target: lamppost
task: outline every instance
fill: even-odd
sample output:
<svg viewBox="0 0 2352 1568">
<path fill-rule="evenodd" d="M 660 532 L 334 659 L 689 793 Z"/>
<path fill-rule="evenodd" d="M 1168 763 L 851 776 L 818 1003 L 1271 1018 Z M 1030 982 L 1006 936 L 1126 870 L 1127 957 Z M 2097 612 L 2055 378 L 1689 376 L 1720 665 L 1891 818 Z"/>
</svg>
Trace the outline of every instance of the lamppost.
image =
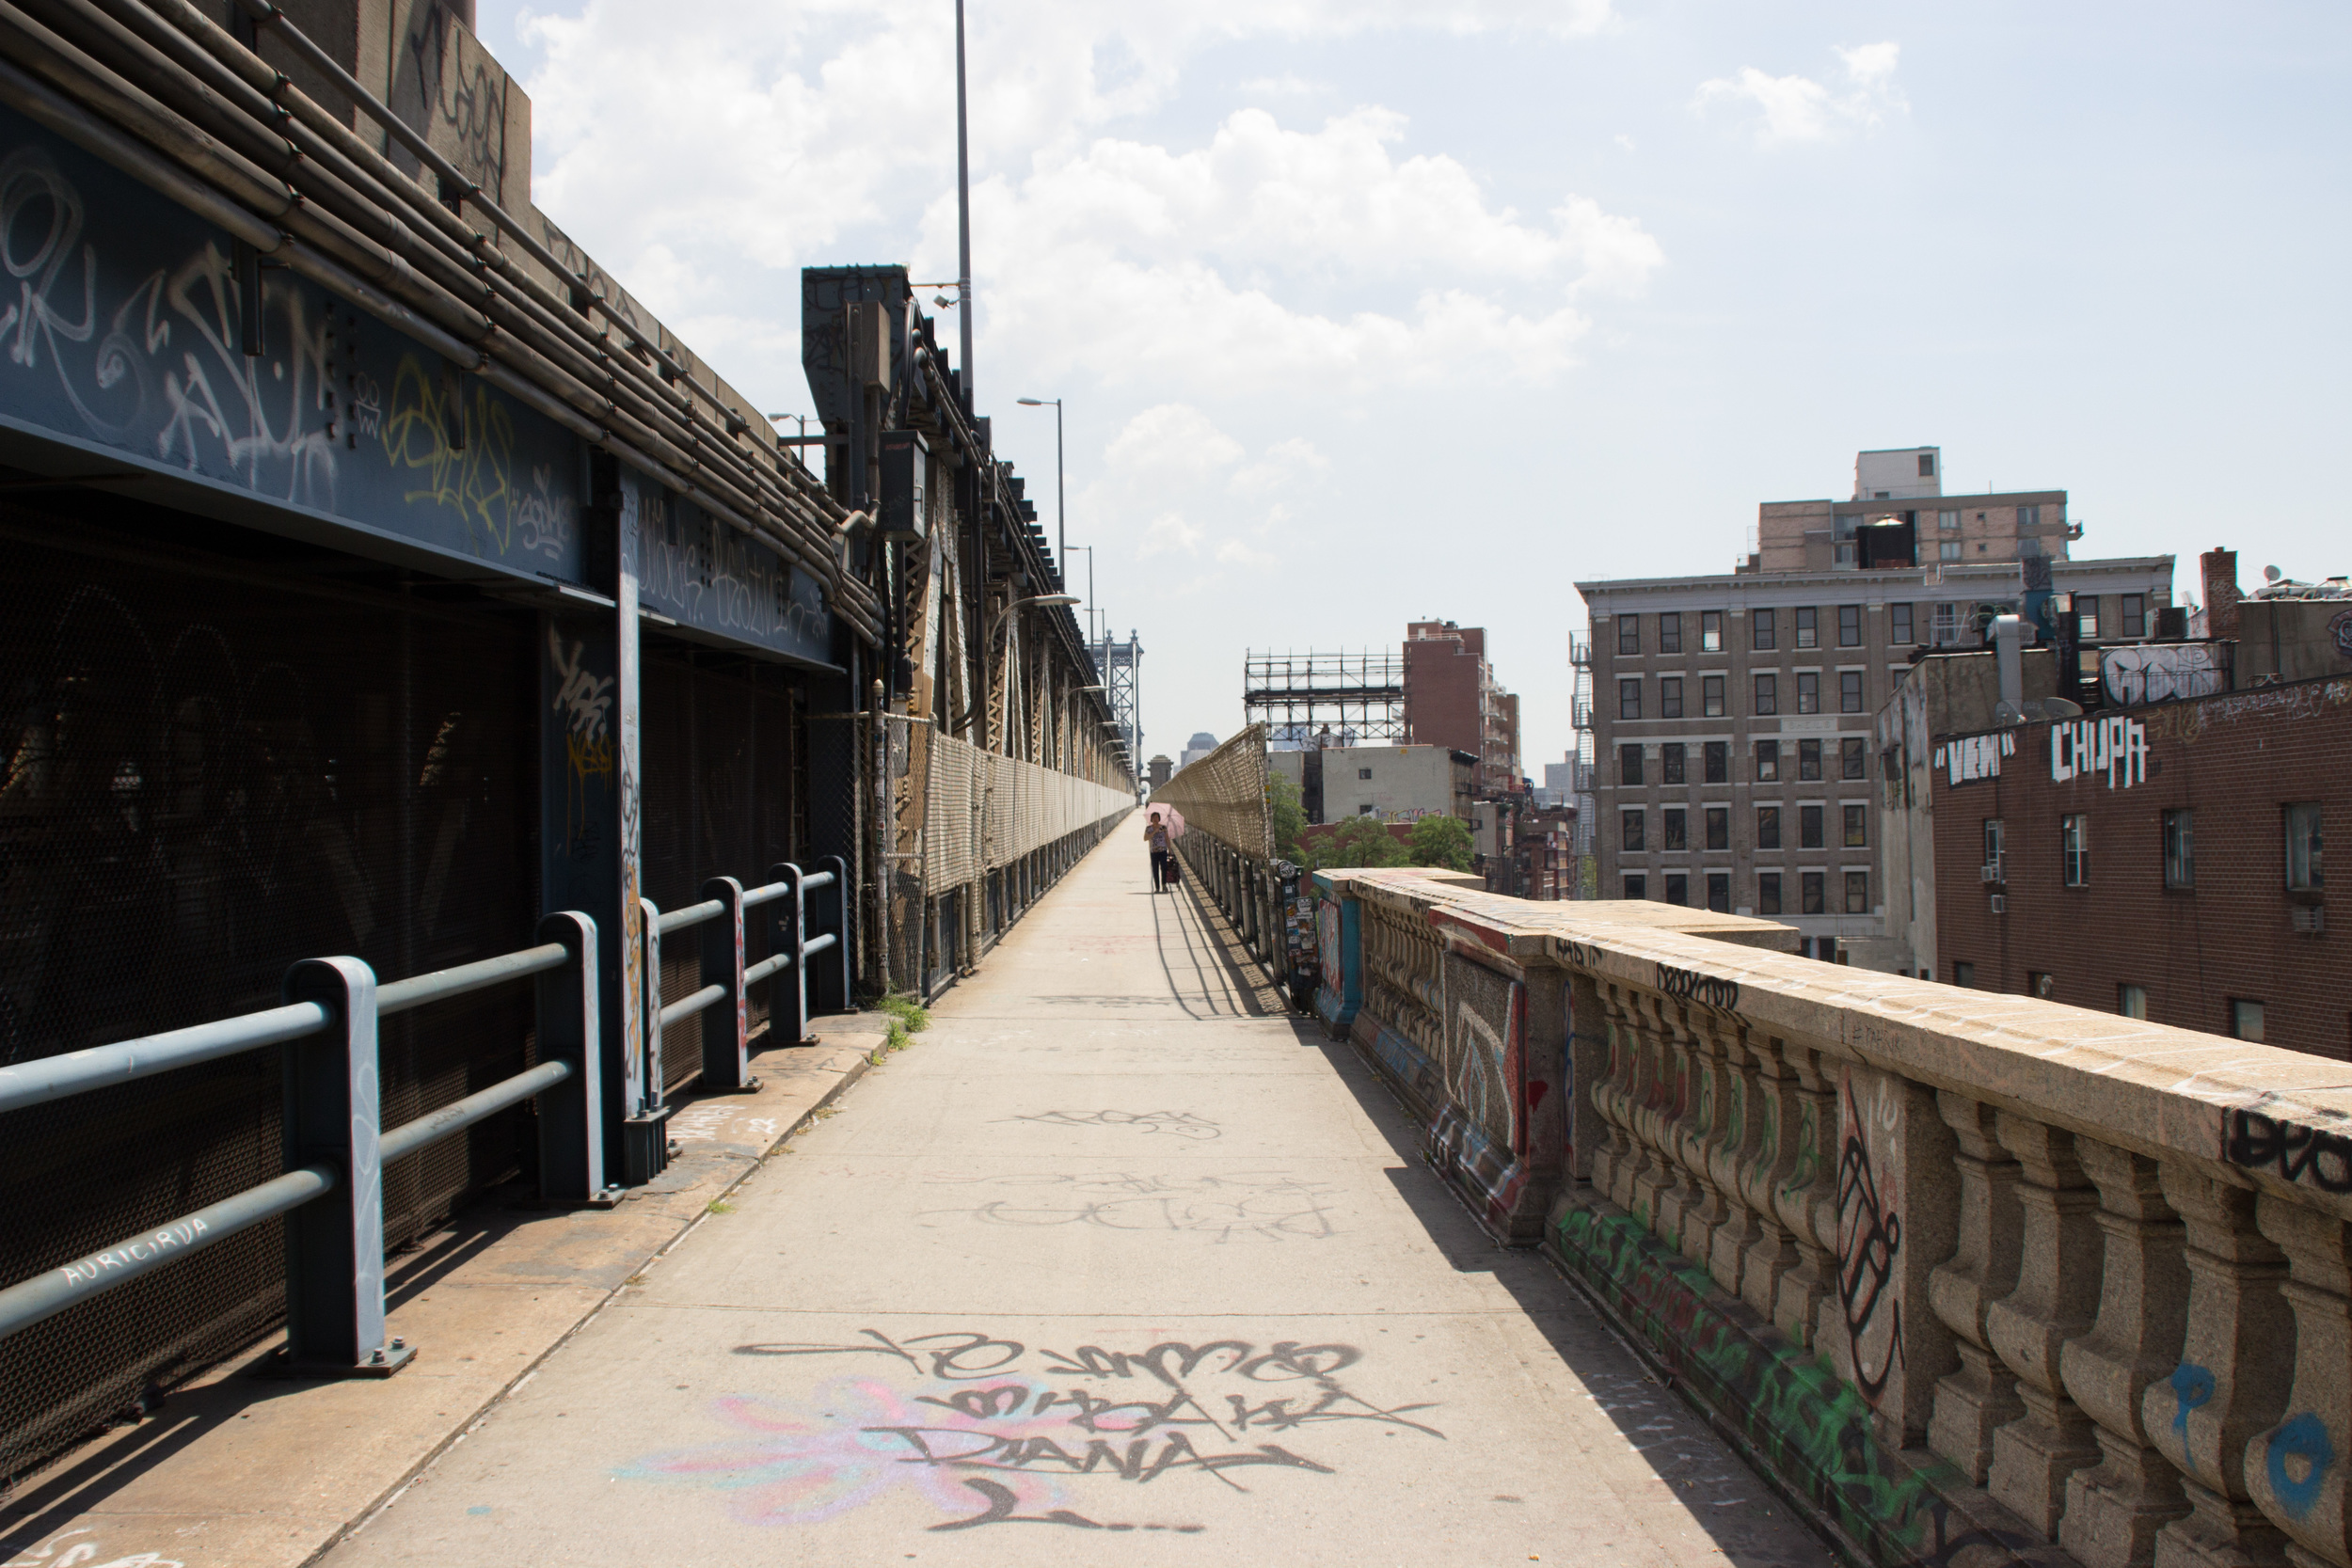
<svg viewBox="0 0 2352 1568">
<path fill-rule="evenodd" d="M 1049 400 L 1020 398 L 1016 402 L 1023 406 L 1052 406 L 1056 409 L 1057 445 L 1057 572 L 1063 570 L 1068 551 L 1066 536 L 1066 507 L 1063 457 L 1063 401 L 1059 398 Z"/>
</svg>

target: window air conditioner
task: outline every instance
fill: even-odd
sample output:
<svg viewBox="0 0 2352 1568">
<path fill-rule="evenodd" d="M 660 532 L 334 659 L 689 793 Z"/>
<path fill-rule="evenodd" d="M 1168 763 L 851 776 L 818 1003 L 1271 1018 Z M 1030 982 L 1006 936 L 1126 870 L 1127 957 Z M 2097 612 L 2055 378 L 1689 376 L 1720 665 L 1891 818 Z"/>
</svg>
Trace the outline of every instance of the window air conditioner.
<svg viewBox="0 0 2352 1568">
<path fill-rule="evenodd" d="M 2320 934 L 2325 932 L 2325 906 L 2298 906 L 2291 909 L 2291 928 L 2297 933 Z"/>
<path fill-rule="evenodd" d="M 2006 911 L 2006 898 L 2004 895 L 1992 895 L 1990 899 L 1991 912 L 1995 915 L 2003 915 Z"/>
<path fill-rule="evenodd" d="M 1980 864 L 1980 882 L 1990 884 L 2003 881 L 2000 863 L 1996 861 Z"/>
</svg>

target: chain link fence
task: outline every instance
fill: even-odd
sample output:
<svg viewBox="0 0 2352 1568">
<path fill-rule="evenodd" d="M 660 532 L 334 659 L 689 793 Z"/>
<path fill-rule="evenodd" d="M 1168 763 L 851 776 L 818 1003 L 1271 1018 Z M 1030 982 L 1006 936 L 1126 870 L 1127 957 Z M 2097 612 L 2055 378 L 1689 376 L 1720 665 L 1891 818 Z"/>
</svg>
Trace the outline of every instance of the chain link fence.
<svg viewBox="0 0 2352 1568">
<path fill-rule="evenodd" d="M 1184 831 L 1207 833 L 1245 858 L 1269 863 L 1275 851 L 1267 794 L 1267 725 L 1254 724 L 1244 728 L 1205 756 L 1180 770 L 1150 797 L 1154 805 L 1170 805 L 1181 815 Z"/>
</svg>

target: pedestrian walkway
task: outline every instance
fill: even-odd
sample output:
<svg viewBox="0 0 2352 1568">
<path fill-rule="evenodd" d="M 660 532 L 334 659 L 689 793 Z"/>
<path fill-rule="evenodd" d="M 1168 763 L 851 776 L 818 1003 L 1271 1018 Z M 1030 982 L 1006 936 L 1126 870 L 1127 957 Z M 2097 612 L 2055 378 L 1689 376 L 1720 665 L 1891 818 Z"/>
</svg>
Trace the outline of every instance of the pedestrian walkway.
<svg viewBox="0 0 2352 1568">
<path fill-rule="evenodd" d="M 1095 850 L 936 1008 L 934 1026 L 841 1096 L 836 1111 L 779 1153 L 326 1560 L 332 1564 L 957 1563 L 1342 1564 L 1826 1565 L 1831 1554 L 1625 1349 L 1541 1257 L 1497 1250 L 1416 1156 L 1418 1132 L 1346 1045 L 1282 1011 L 1274 990 L 1232 960 L 1229 935 L 1193 890 L 1151 894 L 1142 845 L 1125 832 Z"/>
</svg>

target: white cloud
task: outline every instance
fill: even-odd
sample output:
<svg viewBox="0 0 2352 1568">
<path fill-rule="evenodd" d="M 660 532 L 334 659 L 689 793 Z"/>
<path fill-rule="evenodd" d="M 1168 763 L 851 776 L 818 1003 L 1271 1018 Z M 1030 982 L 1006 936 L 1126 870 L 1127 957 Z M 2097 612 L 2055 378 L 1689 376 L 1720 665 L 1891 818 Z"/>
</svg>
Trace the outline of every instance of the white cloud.
<svg viewBox="0 0 2352 1568">
<path fill-rule="evenodd" d="M 1747 126 L 1759 146 L 1773 146 L 1829 141 L 1853 131 L 1875 128 L 1890 116 L 1907 111 L 1907 103 L 1894 80 L 1900 48 L 1892 40 L 1836 50 L 1843 68 L 1843 90 L 1801 75 L 1772 76 L 1754 67 L 1743 67 L 1736 78 L 1708 80 L 1701 85 L 1693 105 L 1703 111 L 1721 105 L 1753 113 Z"/>
</svg>

